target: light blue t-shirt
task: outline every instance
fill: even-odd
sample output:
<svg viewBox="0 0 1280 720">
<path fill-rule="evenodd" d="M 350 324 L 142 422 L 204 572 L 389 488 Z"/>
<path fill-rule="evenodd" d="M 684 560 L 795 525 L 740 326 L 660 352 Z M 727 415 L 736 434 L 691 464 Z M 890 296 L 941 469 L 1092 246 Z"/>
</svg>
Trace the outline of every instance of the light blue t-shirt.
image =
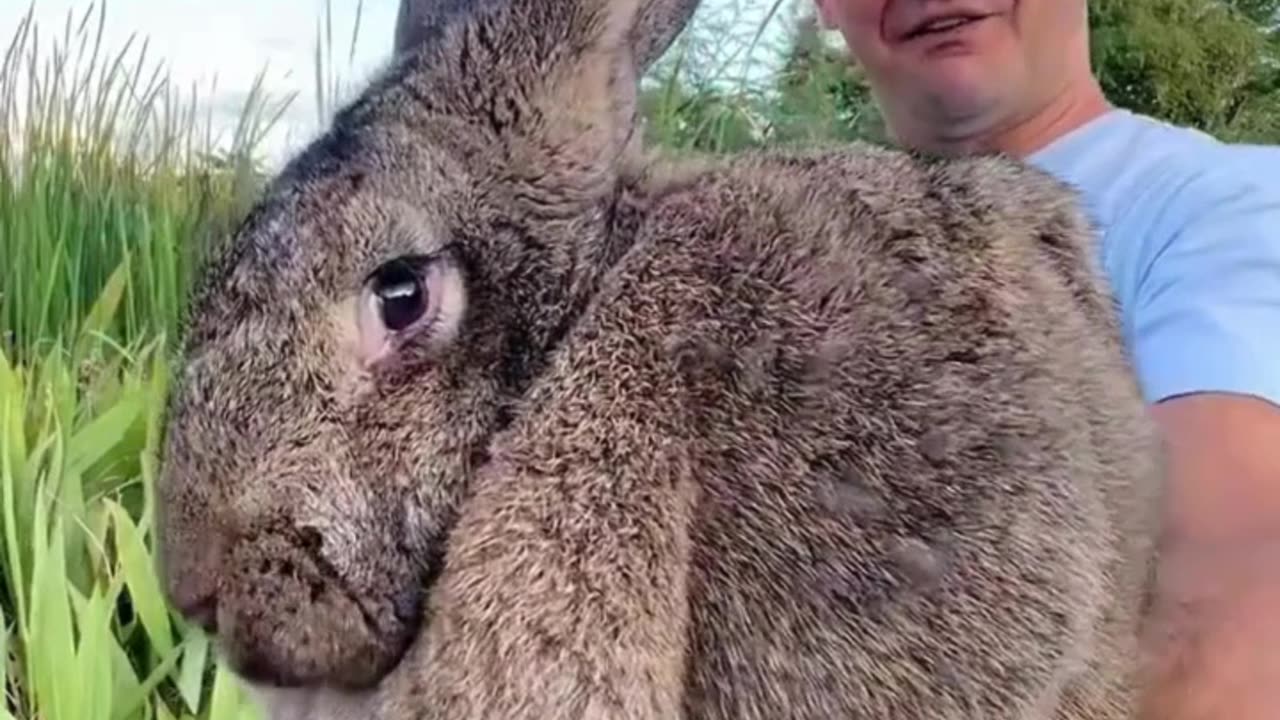
<svg viewBox="0 0 1280 720">
<path fill-rule="evenodd" d="M 1102 233 L 1099 259 L 1120 304 L 1124 332 L 1145 398 L 1149 403 L 1190 392 L 1215 391 L 1249 394 L 1280 405 L 1280 147 L 1224 143 L 1193 129 L 1178 127 L 1119 108 L 1058 139 L 1029 158 L 1030 163 L 1073 185 L 1082 195 L 1084 206 Z"/>
</svg>

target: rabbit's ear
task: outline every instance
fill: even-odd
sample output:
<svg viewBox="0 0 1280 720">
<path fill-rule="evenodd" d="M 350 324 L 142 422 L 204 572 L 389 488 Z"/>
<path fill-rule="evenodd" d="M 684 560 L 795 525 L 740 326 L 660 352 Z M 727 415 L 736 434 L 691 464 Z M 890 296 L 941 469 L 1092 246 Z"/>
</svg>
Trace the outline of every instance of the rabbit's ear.
<svg viewBox="0 0 1280 720">
<path fill-rule="evenodd" d="M 700 4 L 700 0 L 642 0 L 640 9 L 640 13 L 632 33 L 631 39 L 636 66 L 642 72 L 646 69 L 664 53 L 688 24 Z"/>
<path fill-rule="evenodd" d="M 560 5 L 563 12 L 575 12 L 581 6 L 596 5 L 615 16 L 632 14 L 633 25 L 629 34 L 633 60 L 638 72 L 642 73 L 665 52 L 688 23 L 700 4 L 700 0 L 560 0 L 540 0 L 553 5 Z M 470 5 L 483 3 L 487 0 L 401 0 L 394 32 L 394 53 L 399 54 L 421 43 L 428 29 L 441 14 L 466 11 Z"/>
<path fill-rule="evenodd" d="M 699 0 L 401 0 L 396 33 L 397 54 L 430 47 L 419 62 L 437 70 L 423 75 L 432 85 L 419 91 L 495 130 L 507 144 L 502 174 L 517 185 L 516 196 L 534 205 L 533 212 L 555 216 L 572 214 L 597 201 L 612 185 L 617 159 L 634 137 L 640 74 L 667 49 L 695 11 Z"/>
<path fill-rule="evenodd" d="M 426 32 L 441 11 L 447 9 L 458 10 L 458 2 L 443 0 L 401 0 L 394 30 L 394 54 L 398 55 L 422 42 Z"/>
<path fill-rule="evenodd" d="M 422 16 L 422 3 L 411 0 L 401 0 L 394 29 L 394 35 L 393 52 L 398 55 L 416 43 L 417 38 L 414 30 L 426 24 Z"/>
</svg>

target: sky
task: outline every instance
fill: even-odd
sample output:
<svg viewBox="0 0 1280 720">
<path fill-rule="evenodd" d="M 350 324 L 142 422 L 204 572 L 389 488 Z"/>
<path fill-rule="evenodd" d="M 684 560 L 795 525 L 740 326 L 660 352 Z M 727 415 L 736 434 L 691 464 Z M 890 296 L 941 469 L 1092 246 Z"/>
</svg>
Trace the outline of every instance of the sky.
<svg viewBox="0 0 1280 720">
<path fill-rule="evenodd" d="M 103 47 L 119 52 L 132 35 L 138 35 L 128 57 L 137 60 L 144 39 L 148 69 L 162 65 L 175 85 L 189 91 L 192 85 L 211 107 L 215 132 L 221 130 L 229 136 L 258 73 L 265 72 L 264 88 L 271 98 L 282 99 L 292 92 L 299 93 L 263 149 L 276 157 L 315 131 L 317 119 L 314 86 L 314 58 L 317 24 L 323 16 L 323 0 L 107 0 L 102 41 Z M 398 0 L 365 0 L 352 63 L 346 63 L 357 6 L 357 0 L 332 0 L 334 44 L 341 48 L 340 69 L 343 77 L 360 78 L 375 70 L 387 57 Z M 34 7 L 34 22 L 41 36 L 62 35 L 70 10 L 75 23 L 91 8 L 95 24 L 102 0 L 33 0 L 0 0 L 0 33 L 6 48 L 25 14 Z"/>
<path fill-rule="evenodd" d="M 202 112 L 212 110 L 215 131 L 229 136 L 256 76 L 265 70 L 264 88 L 273 99 L 298 93 L 273 133 L 266 138 L 263 149 L 273 163 L 317 132 L 318 120 L 315 98 L 315 47 L 318 24 L 324 16 L 325 0 L 107 0 L 103 36 L 103 48 L 118 51 L 133 33 L 137 35 L 130 58 L 138 58 L 139 43 L 146 40 L 148 69 L 162 64 L 174 83 L 189 91 L 194 82 L 197 93 L 212 107 L 202 106 Z M 399 0 L 363 0 L 351 63 L 347 64 L 358 0 L 332 0 L 330 6 L 339 75 L 356 86 L 386 62 Z M 76 22 L 90 9 L 96 24 L 102 0 L 0 0 L 0 42 L 7 48 L 23 17 L 34 8 L 34 22 L 41 36 L 62 35 L 70 11 Z M 743 11 L 744 22 L 760 17 L 769 0 L 704 0 L 703 14 L 730 6 Z"/>
</svg>

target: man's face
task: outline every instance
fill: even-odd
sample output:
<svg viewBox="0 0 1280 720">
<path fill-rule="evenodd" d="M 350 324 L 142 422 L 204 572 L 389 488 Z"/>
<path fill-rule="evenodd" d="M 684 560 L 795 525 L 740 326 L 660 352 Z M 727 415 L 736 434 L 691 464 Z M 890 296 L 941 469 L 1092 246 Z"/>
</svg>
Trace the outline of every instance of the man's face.
<svg viewBox="0 0 1280 720">
<path fill-rule="evenodd" d="M 1082 61 L 1083 35 L 1086 31 L 1085 0 L 815 0 L 826 24 L 840 29 L 852 54 L 868 74 L 870 82 L 895 134 L 951 141 L 991 130 L 993 125 L 1008 122 L 1060 87 Z"/>
</svg>

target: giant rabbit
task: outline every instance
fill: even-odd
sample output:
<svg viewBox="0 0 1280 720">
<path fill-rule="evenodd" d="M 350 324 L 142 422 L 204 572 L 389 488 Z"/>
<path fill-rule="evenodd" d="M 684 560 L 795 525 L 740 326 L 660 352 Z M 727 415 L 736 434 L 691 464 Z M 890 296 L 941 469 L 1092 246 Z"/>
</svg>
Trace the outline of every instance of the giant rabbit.
<svg viewBox="0 0 1280 720">
<path fill-rule="evenodd" d="M 645 153 L 637 126 L 637 79 L 669 45 L 694 12 L 695 0 L 408 0 L 400 11 L 393 62 L 280 173 L 206 275 L 194 300 L 170 411 L 157 499 L 160 567 L 171 604 L 216 637 L 221 654 L 278 718 L 642 719 L 1113 720 L 1133 715 L 1139 626 L 1158 526 L 1158 447 L 1127 360 L 1108 289 L 1094 265 L 1093 233 L 1069 188 L 1008 158 L 945 159 L 865 145 L 753 152 L 683 163 Z"/>
</svg>

